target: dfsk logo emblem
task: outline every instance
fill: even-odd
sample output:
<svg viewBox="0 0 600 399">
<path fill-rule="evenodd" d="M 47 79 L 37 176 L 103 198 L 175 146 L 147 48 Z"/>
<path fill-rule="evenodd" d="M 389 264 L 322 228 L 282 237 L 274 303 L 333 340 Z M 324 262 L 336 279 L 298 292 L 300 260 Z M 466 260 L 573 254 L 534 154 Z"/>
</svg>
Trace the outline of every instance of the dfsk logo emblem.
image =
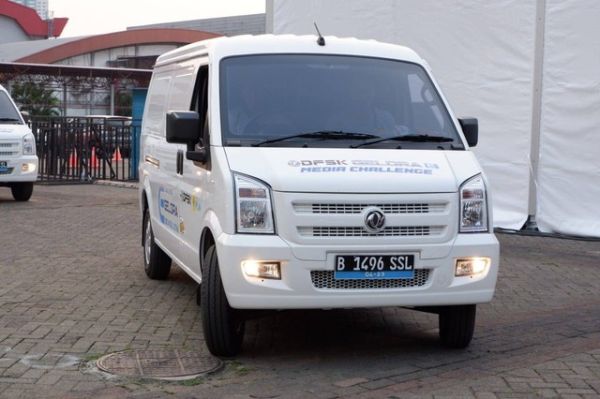
<svg viewBox="0 0 600 399">
<path fill-rule="evenodd" d="M 365 226 L 368 231 L 373 233 L 377 233 L 383 230 L 385 226 L 385 215 L 381 210 L 377 209 L 372 209 L 366 214 L 365 221 Z"/>
</svg>

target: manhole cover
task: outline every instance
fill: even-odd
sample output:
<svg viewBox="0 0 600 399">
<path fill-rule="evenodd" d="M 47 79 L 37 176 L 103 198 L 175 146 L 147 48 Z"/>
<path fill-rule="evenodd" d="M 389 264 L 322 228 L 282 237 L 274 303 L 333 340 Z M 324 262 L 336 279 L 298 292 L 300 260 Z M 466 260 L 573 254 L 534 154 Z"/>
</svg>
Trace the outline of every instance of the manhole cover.
<svg viewBox="0 0 600 399">
<path fill-rule="evenodd" d="M 102 357 L 96 362 L 99 369 L 108 373 L 131 377 L 150 378 L 170 380 L 181 380 L 194 378 L 200 375 L 214 372 L 220 369 L 222 365 L 221 360 L 208 354 L 175 350 L 142 350 L 140 351 L 126 351 L 110 354 Z"/>
</svg>

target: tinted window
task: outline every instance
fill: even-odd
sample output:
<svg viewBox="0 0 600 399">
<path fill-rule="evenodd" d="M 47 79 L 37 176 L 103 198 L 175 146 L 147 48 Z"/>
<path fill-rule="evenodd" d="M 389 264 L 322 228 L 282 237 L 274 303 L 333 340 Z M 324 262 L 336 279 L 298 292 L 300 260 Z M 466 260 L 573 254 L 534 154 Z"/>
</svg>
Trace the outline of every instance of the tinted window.
<svg viewBox="0 0 600 399">
<path fill-rule="evenodd" d="M 147 103 L 147 110 L 144 116 L 146 127 L 152 133 L 164 136 L 165 135 L 164 126 L 167 99 L 170 81 L 170 76 L 157 76 L 151 81 Z"/>
<path fill-rule="evenodd" d="M 19 112 L 14 106 L 5 92 L 0 92 L 0 124 L 22 124 Z"/>
<path fill-rule="evenodd" d="M 447 145 L 462 146 L 450 117 L 436 90 L 423 68 L 412 63 L 383 59 L 347 56 L 307 55 L 259 55 L 226 58 L 221 63 L 221 120 L 224 145 L 249 145 L 268 139 L 308 132 L 325 131 L 339 131 L 370 134 L 379 137 L 422 134 L 441 136 L 452 139 Z M 348 147 L 349 141 L 321 139 L 309 142 L 309 146 Z M 290 146 L 306 145 L 306 140 L 284 141 L 276 144 Z M 383 148 L 397 147 L 399 143 L 387 141 L 375 146 Z M 439 146 L 439 143 L 414 143 L 415 146 L 426 147 Z M 349 144 L 357 144 L 355 139 Z"/>
</svg>

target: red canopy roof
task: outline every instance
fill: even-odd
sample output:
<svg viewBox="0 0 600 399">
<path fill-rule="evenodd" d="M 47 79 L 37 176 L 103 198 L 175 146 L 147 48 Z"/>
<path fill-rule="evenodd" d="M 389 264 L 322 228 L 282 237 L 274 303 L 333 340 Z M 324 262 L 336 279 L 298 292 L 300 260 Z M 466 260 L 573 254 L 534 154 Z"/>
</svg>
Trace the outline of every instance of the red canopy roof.
<svg viewBox="0 0 600 399">
<path fill-rule="evenodd" d="M 27 35 L 37 37 L 59 37 L 68 21 L 68 18 L 54 18 L 52 21 L 42 20 L 35 10 L 29 7 L 7 0 L 0 0 L 0 15 L 8 17 L 16 21 Z M 50 25 L 52 29 L 50 33 Z"/>
</svg>

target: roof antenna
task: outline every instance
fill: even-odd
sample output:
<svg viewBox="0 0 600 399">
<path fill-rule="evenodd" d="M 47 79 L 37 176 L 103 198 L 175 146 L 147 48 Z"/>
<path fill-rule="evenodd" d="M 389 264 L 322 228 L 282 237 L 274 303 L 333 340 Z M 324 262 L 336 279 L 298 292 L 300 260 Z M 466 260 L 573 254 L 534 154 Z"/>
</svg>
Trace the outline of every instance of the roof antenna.
<svg viewBox="0 0 600 399">
<path fill-rule="evenodd" d="M 325 46 L 325 40 L 323 36 L 322 36 L 316 23 L 315 21 L 314 24 L 314 25 L 319 37 L 318 36 L 317 43 L 320 46 Z"/>
</svg>

